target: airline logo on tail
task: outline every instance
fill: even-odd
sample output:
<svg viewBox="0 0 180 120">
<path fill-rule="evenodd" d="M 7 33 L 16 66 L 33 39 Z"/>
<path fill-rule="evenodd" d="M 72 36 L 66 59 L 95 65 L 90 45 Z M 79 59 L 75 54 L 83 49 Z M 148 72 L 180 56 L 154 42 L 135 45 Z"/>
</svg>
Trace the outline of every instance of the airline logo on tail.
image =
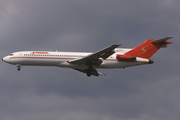
<svg viewBox="0 0 180 120">
<path fill-rule="evenodd" d="M 143 51 L 140 55 L 144 54 L 146 51 L 145 49 L 147 46 L 143 47 L 141 50 Z"/>
</svg>

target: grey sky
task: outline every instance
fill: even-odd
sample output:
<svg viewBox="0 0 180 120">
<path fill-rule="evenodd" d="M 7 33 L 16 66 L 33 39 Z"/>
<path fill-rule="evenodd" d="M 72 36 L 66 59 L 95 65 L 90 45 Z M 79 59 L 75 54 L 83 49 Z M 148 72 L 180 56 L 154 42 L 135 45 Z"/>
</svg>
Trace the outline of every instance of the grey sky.
<svg viewBox="0 0 180 120">
<path fill-rule="evenodd" d="M 112 44 L 122 44 L 122 48 L 132 48 L 142 43 L 147 39 L 156 39 L 172 35 L 176 36 L 169 41 L 175 42 L 167 48 L 159 50 L 152 58 L 156 63 L 150 65 L 138 66 L 124 69 L 98 70 L 109 75 L 105 77 L 92 77 L 88 78 L 85 74 L 69 69 L 54 67 L 22 67 L 22 71 L 18 72 L 14 66 L 1 62 L 0 77 L 0 119 L 3 120 L 59 120 L 149 120 L 167 120 L 171 119 L 176 120 L 180 119 L 179 110 L 180 112 L 180 87 L 179 62 L 180 58 L 178 54 L 180 50 L 178 41 L 180 29 L 179 21 L 180 17 L 179 7 L 180 1 L 176 0 L 138 0 L 134 1 L 128 0 L 58 0 L 30 0 L 0 0 L 0 52 L 1 58 L 12 52 L 24 50 L 79 51 L 94 52 Z"/>
</svg>

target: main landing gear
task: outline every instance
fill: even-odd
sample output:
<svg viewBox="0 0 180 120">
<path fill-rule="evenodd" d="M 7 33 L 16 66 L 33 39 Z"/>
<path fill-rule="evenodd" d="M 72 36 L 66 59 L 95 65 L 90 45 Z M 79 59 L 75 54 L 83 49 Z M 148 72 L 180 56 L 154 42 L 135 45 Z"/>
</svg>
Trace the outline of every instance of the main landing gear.
<svg viewBox="0 0 180 120">
<path fill-rule="evenodd" d="M 89 78 L 92 74 L 92 72 L 94 68 L 92 66 L 89 66 L 88 70 L 87 68 L 87 75 Z"/>
<path fill-rule="evenodd" d="M 21 69 L 21 65 L 16 65 L 18 71 L 22 70 Z"/>
</svg>

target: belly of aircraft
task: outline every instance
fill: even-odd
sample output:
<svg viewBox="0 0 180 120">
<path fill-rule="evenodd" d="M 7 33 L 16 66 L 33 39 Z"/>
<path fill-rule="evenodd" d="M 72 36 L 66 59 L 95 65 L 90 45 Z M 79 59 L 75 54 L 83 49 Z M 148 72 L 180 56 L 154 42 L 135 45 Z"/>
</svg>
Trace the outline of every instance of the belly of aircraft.
<svg viewBox="0 0 180 120">
<path fill-rule="evenodd" d="M 43 66 L 58 66 L 58 64 L 61 64 L 59 63 L 64 62 L 64 60 L 58 59 L 50 59 L 38 58 L 40 59 L 32 58 L 16 58 L 18 59 L 14 59 L 10 61 L 14 64 L 28 65 Z"/>
<path fill-rule="evenodd" d="M 147 64 L 147 63 L 138 62 L 126 61 L 103 61 L 103 63 L 99 66 L 96 68 L 121 68 L 133 66 Z"/>
</svg>

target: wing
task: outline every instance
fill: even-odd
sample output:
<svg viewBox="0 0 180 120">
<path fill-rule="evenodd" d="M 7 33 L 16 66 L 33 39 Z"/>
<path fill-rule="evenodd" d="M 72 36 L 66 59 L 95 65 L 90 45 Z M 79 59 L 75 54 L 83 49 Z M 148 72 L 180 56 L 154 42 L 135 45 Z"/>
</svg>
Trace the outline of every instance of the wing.
<svg viewBox="0 0 180 120">
<path fill-rule="evenodd" d="M 91 75 L 97 76 L 101 75 L 102 76 L 106 76 L 106 74 L 98 72 L 96 69 L 94 69 L 91 71 Z M 87 74 L 88 74 L 88 69 L 73 69 Z"/>
<path fill-rule="evenodd" d="M 105 59 L 107 58 L 113 54 L 115 53 L 114 50 L 116 48 L 121 45 L 113 44 L 115 45 L 112 45 L 108 47 L 97 52 L 91 54 L 83 58 L 76 59 L 68 61 L 69 63 L 83 65 L 97 65 L 97 66 L 101 64 L 102 62 L 103 61 L 98 58 L 102 58 Z"/>
</svg>

